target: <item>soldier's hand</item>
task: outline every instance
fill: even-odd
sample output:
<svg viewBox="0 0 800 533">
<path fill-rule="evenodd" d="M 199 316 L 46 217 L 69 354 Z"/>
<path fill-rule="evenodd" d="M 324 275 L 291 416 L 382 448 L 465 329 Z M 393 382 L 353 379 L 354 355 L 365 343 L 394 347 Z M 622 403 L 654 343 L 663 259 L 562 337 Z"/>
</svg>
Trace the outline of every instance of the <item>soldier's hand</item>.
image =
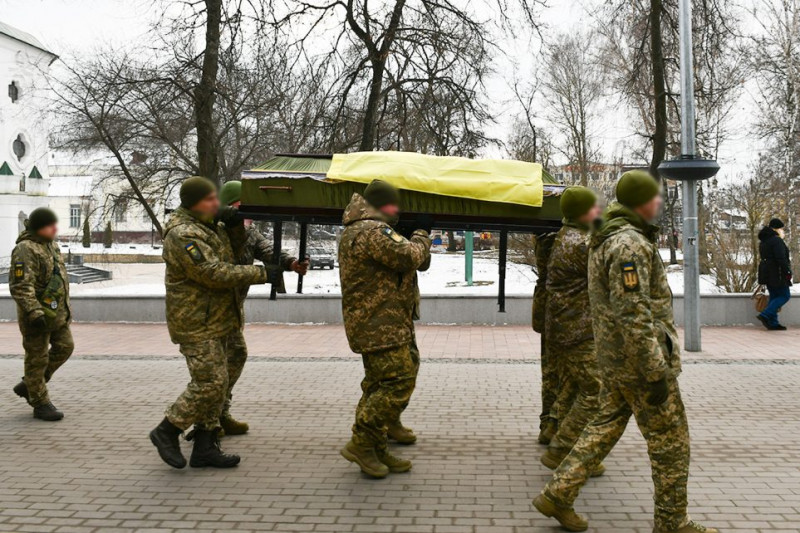
<svg viewBox="0 0 800 533">
<path fill-rule="evenodd" d="M 307 258 L 301 262 L 297 260 L 294 260 L 291 265 L 291 270 L 301 275 L 305 276 L 307 273 L 309 268 L 310 262 Z"/>
<path fill-rule="evenodd" d="M 662 379 L 648 384 L 649 388 L 649 391 L 646 398 L 647 403 L 653 406 L 659 406 L 667 401 L 669 393 L 667 380 L 663 377 Z"/>
<path fill-rule="evenodd" d="M 227 226 L 231 226 L 231 227 L 243 224 L 244 218 L 240 214 L 238 209 L 234 207 L 228 206 L 224 206 L 219 209 L 217 216 L 217 220 L 224 222 Z"/>
<path fill-rule="evenodd" d="M 44 331 L 47 327 L 47 320 L 43 314 L 39 314 L 29 320 L 29 325 L 33 330 L 38 331 Z"/>
</svg>

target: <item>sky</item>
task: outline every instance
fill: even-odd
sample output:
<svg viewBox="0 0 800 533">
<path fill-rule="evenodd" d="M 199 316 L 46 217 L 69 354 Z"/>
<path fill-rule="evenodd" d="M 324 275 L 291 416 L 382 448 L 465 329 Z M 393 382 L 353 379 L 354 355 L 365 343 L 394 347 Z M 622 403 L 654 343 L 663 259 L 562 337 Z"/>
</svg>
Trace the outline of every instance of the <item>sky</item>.
<svg viewBox="0 0 800 533">
<path fill-rule="evenodd" d="M 134 47 L 145 40 L 149 25 L 155 15 L 152 0 L 0 0 L 0 20 L 36 36 L 55 52 L 65 57 L 91 53 L 94 49 L 112 47 Z M 516 111 L 511 87 L 515 79 L 523 80 L 535 78 L 539 59 L 537 40 L 521 34 L 515 38 L 503 35 L 498 40 L 501 48 L 509 52 L 505 56 L 497 58 L 496 72 L 486 86 L 498 120 L 487 129 L 495 137 L 505 140 Z M 747 171 L 748 164 L 757 157 L 760 145 L 750 132 L 754 108 L 752 88 L 748 83 L 737 105 L 737 111 L 731 125 L 732 139 L 723 146 L 719 161 L 722 167 L 719 177 L 723 180 L 736 178 Z M 550 0 L 551 6 L 541 12 L 546 35 L 554 35 L 559 32 L 574 31 L 588 25 L 589 19 L 585 5 L 597 0 Z M 626 114 L 610 104 L 604 111 L 593 133 L 601 146 L 603 153 L 610 155 L 617 151 L 620 143 L 634 136 Z M 490 157 L 502 155 L 497 149 L 489 149 L 485 155 Z"/>
</svg>

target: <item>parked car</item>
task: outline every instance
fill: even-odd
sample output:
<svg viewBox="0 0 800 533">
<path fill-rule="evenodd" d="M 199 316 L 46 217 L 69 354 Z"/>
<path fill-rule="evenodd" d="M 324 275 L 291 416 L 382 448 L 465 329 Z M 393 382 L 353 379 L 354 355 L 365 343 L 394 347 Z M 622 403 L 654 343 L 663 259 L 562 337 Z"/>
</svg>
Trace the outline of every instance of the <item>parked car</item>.
<svg viewBox="0 0 800 533">
<path fill-rule="evenodd" d="M 334 267 L 335 259 L 334 254 L 326 250 L 319 248 L 311 248 L 308 252 L 310 259 L 310 269 L 322 269 L 326 268 L 333 269 Z"/>
</svg>

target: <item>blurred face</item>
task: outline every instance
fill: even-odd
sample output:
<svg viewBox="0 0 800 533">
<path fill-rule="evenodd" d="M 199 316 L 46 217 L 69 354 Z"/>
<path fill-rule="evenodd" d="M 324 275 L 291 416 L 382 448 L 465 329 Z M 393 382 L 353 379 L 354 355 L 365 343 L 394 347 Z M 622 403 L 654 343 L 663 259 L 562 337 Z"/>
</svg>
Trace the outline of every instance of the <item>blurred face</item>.
<svg viewBox="0 0 800 533">
<path fill-rule="evenodd" d="M 220 203 L 216 192 L 212 192 L 190 209 L 206 218 L 211 219 L 215 217 L 219 211 Z"/>
<path fill-rule="evenodd" d="M 661 194 L 655 196 L 652 200 L 634 209 L 634 211 L 640 215 L 646 222 L 653 222 L 659 216 L 663 201 Z"/>
<path fill-rule="evenodd" d="M 394 204 L 388 204 L 378 209 L 382 212 L 382 213 L 390 217 L 395 217 L 399 215 L 400 209 L 398 205 Z"/>
<path fill-rule="evenodd" d="M 57 236 L 58 230 L 57 224 L 51 224 L 40 229 L 36 232 L 39 236 L 43 238 L 51 241 L 55 240 L 56 236 Z"/>
<path fill-rule="evenodd" d="M 591 226 L 601 215 L 602 209 L 597 202 L 589 211 L 578 219 L 579 222 L 588 226 Z"/>
</svg>

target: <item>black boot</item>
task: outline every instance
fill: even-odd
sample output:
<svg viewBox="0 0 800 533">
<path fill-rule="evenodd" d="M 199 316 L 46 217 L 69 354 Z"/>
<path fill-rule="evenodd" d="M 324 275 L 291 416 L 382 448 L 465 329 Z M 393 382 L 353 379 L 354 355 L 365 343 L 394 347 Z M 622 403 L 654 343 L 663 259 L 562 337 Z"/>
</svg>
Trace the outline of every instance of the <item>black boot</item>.
<svg viewBox="0 0 800 533">
<path fill-rule="evenodd" d="M 52 403 L 50 402 L 34 407 L 33 417 L 39 419 L 46 421 L 58 421 L 64 418 L 64 414 L 58 410 L 56 408 Z"/>
<path fill-rule="evenodd" d="M 167 418 L 164 418 L 160 424 L 155 429 L 150 432 L 150 440 L 157 449 L 159 455 L 164 462 L 170 466 L 180 469 L 186 467 L 186 460 L 181 452 L 179 442 L 179 437 L 181 430 L 170 422 Z"/>
<path fill-rule="evenodd" d="M 29 394 L 27 386 L 22 378 L 21 381 L 17 385 L 13 387 L 13 392 L 27 401 L 29 400 Z"/>
<path fill-rule="evenodd" d="M 204 467 L 227 468 L 235 467 L 240 461 L 240 457 L 237 455 L 223 453 L 220 447 L 217 431 L 202 430 L 196 427 L 194 438 L 194 445 L 190 461 L 190 467 Z"/>
</svg>

